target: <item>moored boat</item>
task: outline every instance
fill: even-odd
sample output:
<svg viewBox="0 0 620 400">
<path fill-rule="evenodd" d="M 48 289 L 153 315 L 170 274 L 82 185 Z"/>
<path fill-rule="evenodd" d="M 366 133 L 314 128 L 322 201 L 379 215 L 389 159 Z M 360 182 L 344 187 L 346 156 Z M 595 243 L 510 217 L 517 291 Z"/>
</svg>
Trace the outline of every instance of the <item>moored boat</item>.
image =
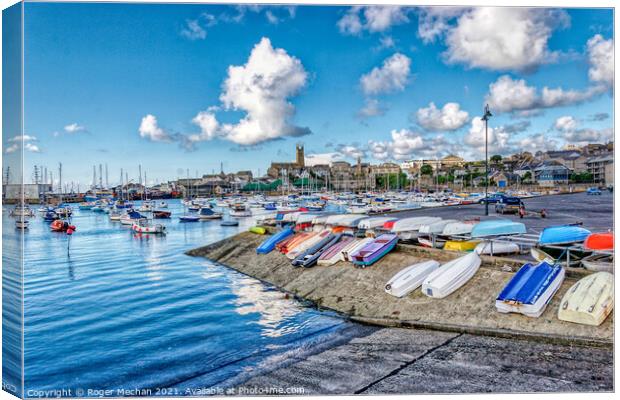
<svg viewBox="0 0 620 400">
<path fill-rule="evenodd" d="M 229 227 L 234 227 L 239 225 L 239 222 L 234 220 L 225 220 L 220 223 L 220 226 Z"/>
<path fill-rule="evenodd" d="M 153 218 L 158 219 L 166 219 L 171 218 L 171 213 L 170 211 L 158 210 L 154 210 L 153 213 Z"/>
<path fill-rule="evenodd" d="M 201 208 L 199 213 L 198 215 L 201 220 L 216 219 L 221 219 L 222 217 L 222 213 L 216 212 L 211 209 L 211 208 Z"/>
<path fill-rule="evenodd" d="M 411 265 L 401 270 L 388 281 L 385 287 L 387 293 L 397 297 L 403 297 L 411 292 L 421 286 L 426 277 L 440 266 L 439 262 L 432 260 L 422 262 Z"/>
<path fill-rule="evenodd" d="M 581 279 L 568 289 L 561 301 L 558 312 L 558 319 L 565 321 L 582 324 L 597 326 L 603 323 L 612 310 L 614 301 L 614 278 L 612 274 L 608 272 L 597 272 Z"/>
<path fill-rule="evenodd" d="M 179 217 L 180 222 L 196 222 L 200 220 L 200 218 L 198 215 L 192 214 L 187 214 Z"/>
<path fill-rule="evenodd" d="M 146 219 L 138 219 L 132 226 L 132 230 L 137 233 L 160 234 L 165 233 L 166 227 L 161 224 L 152 224 Z"/>
<path fill-rule="evenodd" d="M 481 264 L 481 260 L 477 253 L 473 252 L 449 262 L 441 266 L 427 276 L 422 285 L 422 292 L 429 297 L 438 298 L 443 298 L 449 295 L 458 289 L 470 280 L 474 276 Z"/>
</svg>

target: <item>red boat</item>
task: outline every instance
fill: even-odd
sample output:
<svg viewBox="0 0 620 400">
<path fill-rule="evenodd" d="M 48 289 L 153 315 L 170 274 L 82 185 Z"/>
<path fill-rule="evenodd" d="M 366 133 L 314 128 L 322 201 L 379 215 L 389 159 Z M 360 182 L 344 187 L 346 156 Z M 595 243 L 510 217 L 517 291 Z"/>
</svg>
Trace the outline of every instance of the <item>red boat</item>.
<svg viewBox="0 0 620 400">
<path fill-rule="evenodd" d="M 153 212 L 153 218 L 162 219 L 172 218 L 171 217 L 171 213 L 170 211 L 166 211 L 156 210 L 154 211 Z"/>
<path fill-rule="evenodd" d="M 584 248 L 588 250 L 614 250 L 614 235 L 612 231 L 607 233 L 593 233 L 589 235 L 586 239 L 584 243 Z"/>
<path fill-rule="evenodd" d="M 383 228 L 389 230 L 391 230 L 392 229 L 394 224 L 397 220 L 392 220 L 394 221 L 388 221 L 384 223 Z"/>
</svg>

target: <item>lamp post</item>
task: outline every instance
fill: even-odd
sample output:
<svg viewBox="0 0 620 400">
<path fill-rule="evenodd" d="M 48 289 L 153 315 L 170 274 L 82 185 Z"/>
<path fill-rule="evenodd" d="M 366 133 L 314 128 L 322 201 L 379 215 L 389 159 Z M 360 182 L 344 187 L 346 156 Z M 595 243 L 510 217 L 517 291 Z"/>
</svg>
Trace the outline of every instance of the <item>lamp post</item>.
<svg viewBox="0 0 620 400">
<path fill-rule="evenodd" d="M 485 215 L 487 216 L 489 215 L 488 198 L 489 174 L 488 161 L 488 120 L 492 115 L 487 104 L 484 109 L 484 114 L 482 119 L 485 123 Z"/>
</svg>

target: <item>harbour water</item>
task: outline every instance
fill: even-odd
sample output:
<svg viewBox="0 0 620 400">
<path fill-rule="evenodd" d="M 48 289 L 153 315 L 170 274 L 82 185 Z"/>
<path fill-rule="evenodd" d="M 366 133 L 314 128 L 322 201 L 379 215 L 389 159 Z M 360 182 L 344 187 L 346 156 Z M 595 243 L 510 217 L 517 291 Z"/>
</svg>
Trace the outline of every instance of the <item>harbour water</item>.
<svg viewBox="0 0 620 400">
<path fill-rule="evenodd" d="M 48 223 L 37 215 L 24 235 L 24 315 L 25 395 L 36 398 L 40 391 L 66 390 L 78 395 L 100 395 L 93 390 L 111 390 L 112 395 L 123 394 L 117 390 L 148 390 L 147 395 L 179 395 L 204 394 L 196 391 L 236 383 L 257 372 L 264 371 L 317 346 L 339 338 L 339 333 L 351 324 L 337 316 L 306 307 L 259 281 L 203 259 L 186 256 L 183 251 L 220 240 L 247 228 L 252 222 L 251 218 L 240 219 L 240 227 L 221 227 L 218 220 L 182 224 L 177 217 L 183 213 L 180 201 L 169 201 L 172 220 L 161 220 L 167 227 L 167 236 L 136 235 L 129 227 L 110 221 L 106 214 L 75 210 L 72 222 L 78 229 L 72 236 L 50 232 Z M 4 246 L 17 246 L 13 219 L 4 216 Z"/>
</svg>

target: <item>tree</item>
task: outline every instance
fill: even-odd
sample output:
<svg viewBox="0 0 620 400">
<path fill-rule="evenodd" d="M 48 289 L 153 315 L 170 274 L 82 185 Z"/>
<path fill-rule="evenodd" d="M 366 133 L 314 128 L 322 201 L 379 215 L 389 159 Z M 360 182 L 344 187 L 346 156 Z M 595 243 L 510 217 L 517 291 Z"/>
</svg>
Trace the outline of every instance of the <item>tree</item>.
<svg viewBox="0 0 620 400">
<path fill-rule="evenodd" d="M 523 175 L 522 180 L 524 182 L 526 182 L 530 180 L 532 176 L 531 172 L 529 171 L 528 171 Z"/>
<path fill-rule="evenodd" d="M 420 169 L 420 173 L 421 171 L 422 175 L 432 175 L 433 171 L 433 169 L 431 165 L 425 164 Z"/>
<path fill-rule="evenodd" d="M 491 162 L 495 164 L 497 164 L 501 163 L 502 159 L 502 156 L 500 155 L 493 155 L 490 159 Z"/>
</svg>

